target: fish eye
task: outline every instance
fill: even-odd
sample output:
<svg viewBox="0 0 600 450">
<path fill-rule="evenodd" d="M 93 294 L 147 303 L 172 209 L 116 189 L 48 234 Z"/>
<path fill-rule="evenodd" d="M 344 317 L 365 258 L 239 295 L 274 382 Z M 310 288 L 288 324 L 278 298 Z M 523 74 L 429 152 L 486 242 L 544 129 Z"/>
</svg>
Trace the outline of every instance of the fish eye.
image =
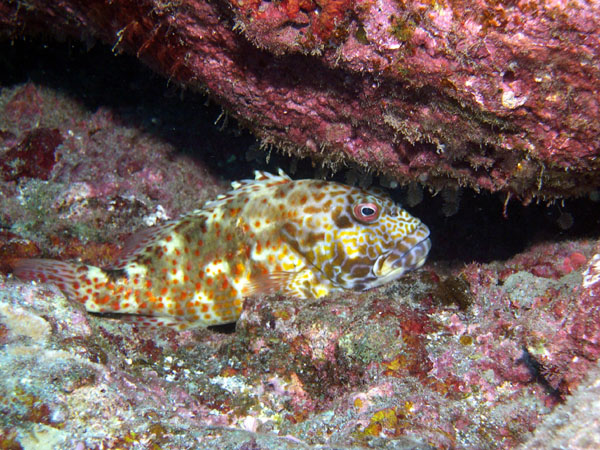
<svg viewBox="0 0 600 450">
<path fill-rule="evenodd" d="M 371 223 L 378 219 L 379 213 L 379 208 L 377 204 L 371 203 L 360 203 L 353 207 L 353 213 L 355 218 L 359 221 L 365 223 Z"/>
</svg>

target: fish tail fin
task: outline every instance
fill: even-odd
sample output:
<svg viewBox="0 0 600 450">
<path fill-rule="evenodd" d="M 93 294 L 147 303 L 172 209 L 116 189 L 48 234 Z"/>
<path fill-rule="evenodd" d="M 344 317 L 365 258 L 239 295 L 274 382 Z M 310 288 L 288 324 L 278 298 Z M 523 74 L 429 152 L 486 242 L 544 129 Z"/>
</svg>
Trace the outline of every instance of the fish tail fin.
<svg viewBox="0 0 600 450">
<path fill-rule="evenodd" d="M 13 274 L 23 281 L 36 281 L 56 284 L 59 289 L 72 299 L 82 303 L 88 311 L 97 312 L 103 312 L 109 309 L 103 306 L 109 302 L 111 295 L 111 281 L 108 273 L 98 267 L 77 263 L 71 263 L 48 259 L 19 259 L 13 265 Z"/>
</svg>

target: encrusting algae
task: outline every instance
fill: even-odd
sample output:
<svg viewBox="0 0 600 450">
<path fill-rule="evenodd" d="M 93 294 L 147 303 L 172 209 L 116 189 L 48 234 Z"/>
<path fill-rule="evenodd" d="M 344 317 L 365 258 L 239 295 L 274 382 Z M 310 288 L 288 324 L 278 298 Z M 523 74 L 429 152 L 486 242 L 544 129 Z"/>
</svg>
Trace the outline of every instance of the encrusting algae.
<svg viewBox="0 0 600 450">
<path fill-rule="evenodd" d="M 293 180 L 280 171 L 278 175 L 257 171 L 255 179 L 232 183 L 231 191 L 178 219 L 147 230 L 136 236 L 123 251 L 123 257 L 109 270 L 83 264 L 40 259 L 22 259 L 15 264 L 14 272 L 21 279 L 54 283 L 71 298 L 79 301 L 92 313 L 124 313 L 129 321 L 146 326 L 170 326 L 180 330 L 235 322 L 240 315 L 245 297 L 277 292 L 300 299 L 317 298 L 342 289 L 365 290 L 391 281 L 423 265 L 431 246 L 428 228 L 381 192 L 313 179 Z"/>
</svg>

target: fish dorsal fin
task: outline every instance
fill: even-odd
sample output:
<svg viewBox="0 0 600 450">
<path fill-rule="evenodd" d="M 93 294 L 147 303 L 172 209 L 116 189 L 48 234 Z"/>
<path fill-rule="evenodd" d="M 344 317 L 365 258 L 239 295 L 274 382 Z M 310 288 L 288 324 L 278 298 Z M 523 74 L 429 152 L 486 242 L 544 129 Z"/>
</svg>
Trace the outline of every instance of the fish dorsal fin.
<svg viewBox="0 0 600 450">
<path fill-rule="evenodd" d="M 282 180 L 291 181 L 291 179 L 280 167 L 278 170 L 278 174 L 276 175 L 269 172 L 257 170 L 254 173 L 255 177 L 255 181 L 263 180 L 284 181 Z"/>
<path fill-rule="evenodd" d="M 232 182 L 231 185 L 234 190 L 240 189 L 246 186 L 252 185 L 258 182 L 266 181 L 270 181 L 282 183 L 288 182 L 293 180 L 281 169 L 278 169 L 278 174 L 276 175 L 269 172 L 258 170 L 254 171 L 255 179 L 245 179 L 237 181 Z"/>
</svg>

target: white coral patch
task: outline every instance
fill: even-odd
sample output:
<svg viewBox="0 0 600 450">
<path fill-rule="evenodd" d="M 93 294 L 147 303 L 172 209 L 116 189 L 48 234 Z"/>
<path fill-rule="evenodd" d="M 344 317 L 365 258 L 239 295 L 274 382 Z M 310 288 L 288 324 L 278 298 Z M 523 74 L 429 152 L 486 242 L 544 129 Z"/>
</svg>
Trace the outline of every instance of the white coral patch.
<svg viewBox="0 0 600 450">
<path fill-rule="evenodd" d="M 583 284 L 582 284 L 584 288 L 588 288 L 594 285 L 600 281 L 600 254 L 595 254 L 592 258 L 587 268 L 583 274 Z"/>
<path fill-rule="evenodd" d="M 505 89 L 502 94 L 501 101 L 503 106 L 509 109 L 514 109 L 519 107 L 526 103 L 529 97 L 525 95 L 523 96 L 517 97 L 513 91 L 509 89 Z"/>
</svg>

